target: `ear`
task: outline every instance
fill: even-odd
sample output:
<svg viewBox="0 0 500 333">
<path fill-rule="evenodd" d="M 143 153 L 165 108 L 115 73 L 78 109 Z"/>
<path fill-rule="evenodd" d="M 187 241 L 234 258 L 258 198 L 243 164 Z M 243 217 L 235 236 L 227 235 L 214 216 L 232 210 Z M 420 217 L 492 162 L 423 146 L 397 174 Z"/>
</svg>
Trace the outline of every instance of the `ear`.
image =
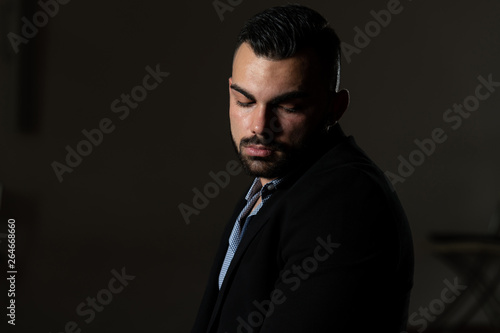
<svg viewBox="0 0 500 333">
<path fill-rule="evenodd" d="M 334 94 L 331 105 L 329 121 L 332 125 L 339 121 L 342 116 L 347 109 L 349 104 L 350 96 L 348 90 L 343 89 L 337 92 L 333 93 Z"/>
</svg>

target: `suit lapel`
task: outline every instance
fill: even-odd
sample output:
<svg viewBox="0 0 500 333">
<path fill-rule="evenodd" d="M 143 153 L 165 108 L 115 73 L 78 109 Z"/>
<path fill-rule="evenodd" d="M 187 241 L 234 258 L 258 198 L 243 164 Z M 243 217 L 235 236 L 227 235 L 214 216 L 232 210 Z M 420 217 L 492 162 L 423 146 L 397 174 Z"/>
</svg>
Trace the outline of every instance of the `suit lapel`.
<svg viewBox="0 0 500 333">
<path fill-rule="evenodd" d="M 283 197 L 286 191 L 277 190 L 266 203 L 250 222 L 233 258 L 226 274 L 215 304 L 210 323 L 208 332 L 211 332 L 212 327 L 219 315 L 223 301 L 227 292 L 227 287 L 232 279 L 234 279 L 235 269 L 250 244 L 255 237 L 264 226 L 271 216 L 281 198 Z M 228 244 L 226 240 L 223 244 L 223 248 L 225 245 L 224 256 L 218 262 L 219 271 L 217 273 L 217 278 L 226 252 Z M 240 207 L 240 211 L 244 207 Z"/>
<path fill-rule="evenodd" d="M 209 332 L 216 317 L 216 309 L 218 306 L 220 295 L 218 287 L 218 281 L 220 270 L 226 254 L 230 234 L 239 213 L 244 207 L 246 203 L 244 195 L 237 204 L 231 217 L 224 230 L 220 244 L 215 257 L 209 277 L 207 290 L 203 298 L 202 305 L 205 310 L 201 311 L 199 315 L 203 313 L 206 317 L 205 322 L 205 326 L 207 322 L 209 323 L 207 332 Z M 198 321 L 201 318 L 197 318 Z"/>
</svg>

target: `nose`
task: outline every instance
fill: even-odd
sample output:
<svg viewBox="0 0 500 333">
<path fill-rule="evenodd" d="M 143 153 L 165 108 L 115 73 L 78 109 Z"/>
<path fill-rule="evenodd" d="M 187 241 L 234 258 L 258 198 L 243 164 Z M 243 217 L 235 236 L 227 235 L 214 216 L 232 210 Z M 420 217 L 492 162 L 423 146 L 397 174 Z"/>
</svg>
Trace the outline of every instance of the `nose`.
<svg viewBox="0 0 500 333">
<path fill-rule="evenodd" d="M 253 134 L 258 135 L 263 135 L 268 125 L 270 116 L 272 112 L 271 108 L 265 105 L 259 105 L 254 109 L 252 113 L 251 118 L 250 128 Z"/>
</svg>

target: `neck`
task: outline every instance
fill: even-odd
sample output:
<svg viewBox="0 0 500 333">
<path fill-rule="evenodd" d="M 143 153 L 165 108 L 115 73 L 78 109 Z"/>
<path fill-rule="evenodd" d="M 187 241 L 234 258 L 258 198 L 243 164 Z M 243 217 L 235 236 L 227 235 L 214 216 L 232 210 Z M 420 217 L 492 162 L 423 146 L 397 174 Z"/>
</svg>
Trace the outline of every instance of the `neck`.
<svg viewBox="0 0 500 333">
<path fill-rule="evenodd" d="M 260 181 L 263 188 L 267 183 L 268 183 L 278 178 L 260 178 Z"/>
</svg>

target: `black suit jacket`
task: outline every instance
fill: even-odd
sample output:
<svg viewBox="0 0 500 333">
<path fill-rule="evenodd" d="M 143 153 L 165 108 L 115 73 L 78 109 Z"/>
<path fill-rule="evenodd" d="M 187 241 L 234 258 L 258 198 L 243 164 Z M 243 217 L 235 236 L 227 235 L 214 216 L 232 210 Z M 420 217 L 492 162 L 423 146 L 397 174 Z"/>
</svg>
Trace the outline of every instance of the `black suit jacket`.
<svg viewBox="0 0 500 333">
<path fill-rule="evenodd" d="M 303 164 L 281 182 L 278 188 L 249 224 L 226 275 L 220 292 L 218 288 L 218 275 L 227 250 L 229 237 L 237 216 L 245 205 L 244 197 L 238 203 L 226 228 L 210 274 L 208 284 L 192 332 L 196 333 L 305 332 L 363 332 L 374 331 L 398 333 L 406 329 L 410 291 L 413 283 L 413 249 L 410 229 L 405 215 L 396 195 L 384 174 L 359 148 L 352 137 L 346 137 L 337 124 L 326 140 L 309 153 Z"/>
</svg>

